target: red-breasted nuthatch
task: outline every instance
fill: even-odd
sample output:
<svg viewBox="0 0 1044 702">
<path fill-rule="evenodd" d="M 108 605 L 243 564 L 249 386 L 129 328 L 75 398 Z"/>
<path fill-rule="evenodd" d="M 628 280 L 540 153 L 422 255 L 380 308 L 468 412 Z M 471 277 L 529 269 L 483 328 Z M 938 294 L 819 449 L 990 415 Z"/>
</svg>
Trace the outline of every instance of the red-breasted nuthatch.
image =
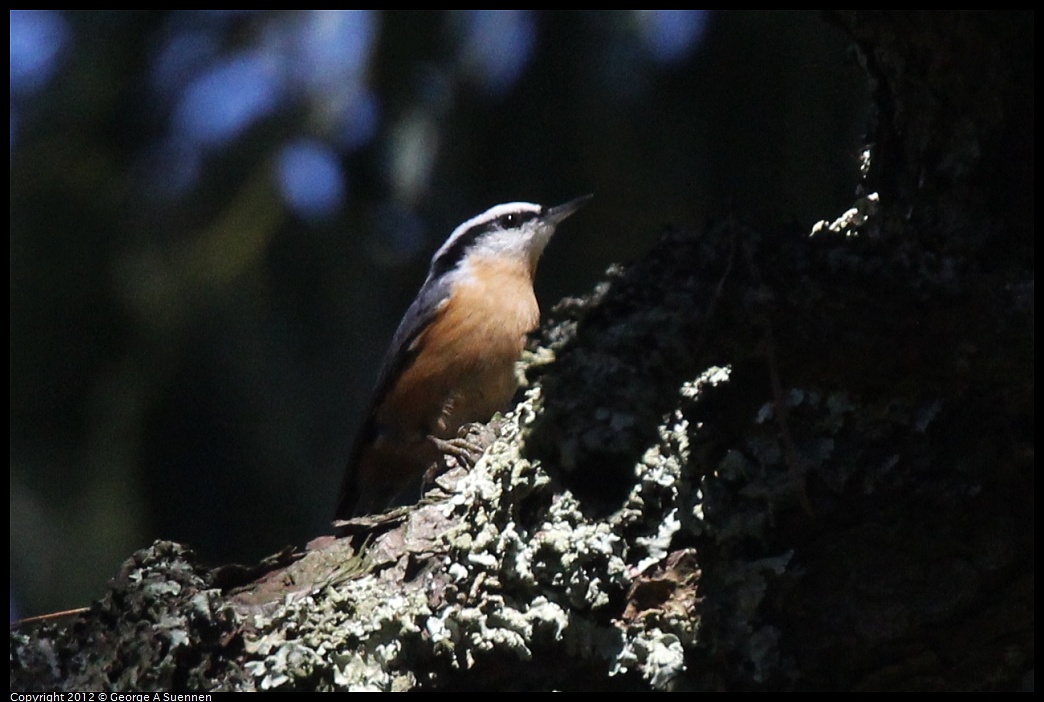
<svg viewBox="0 0 1044 702">
<path fill-rule="evenodd" d="M 533 203 L 500 204 L 458 226 L 433 257 L 428 276 L 397 329 L 383 363 L 374 396 L 347 467 L 336 516 L 343 519 L 373 512 L 405 499 L 411 489 L 419 490 L 422 477 L 439 458 L 439 446 L 454 438 L 463 424 L 487 421 L 496 411 L 505 409 L 517 389 L 514 369 L 528 335 L 539 323 L 539 310 L 532 285 L 539 258 L 559 223 L 582 207 L 592 196 L 588 195 L 550 209 Z"/>
</svg>

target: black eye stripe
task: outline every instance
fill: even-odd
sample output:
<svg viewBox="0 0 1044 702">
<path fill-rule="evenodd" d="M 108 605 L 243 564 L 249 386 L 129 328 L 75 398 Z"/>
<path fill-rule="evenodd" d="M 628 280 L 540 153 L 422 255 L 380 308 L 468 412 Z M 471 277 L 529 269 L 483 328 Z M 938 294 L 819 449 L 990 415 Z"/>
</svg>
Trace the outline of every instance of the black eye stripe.
<svg viewBox="0 0 1044 702">
<path fill-rule="evenodd" d="M 456 267 L 470 249 L 485 235 L 492 232 L 516 228 L 527 222 L 536 219 L 540 216 L 539 212 L 525 211 L 527 212 L 512 212 L 501 215 L 497 218 L 476 224 L 462 234 L 439 256 L 432 261 L 430 275 L 436 277 Z"/>
<path fill-rule="evenodd" d="M 496 221 L 498 228 L 503 229 L 513 228 L 538 217 L 538 212 L 512 212 L 500 216 Z"/>
</svg>

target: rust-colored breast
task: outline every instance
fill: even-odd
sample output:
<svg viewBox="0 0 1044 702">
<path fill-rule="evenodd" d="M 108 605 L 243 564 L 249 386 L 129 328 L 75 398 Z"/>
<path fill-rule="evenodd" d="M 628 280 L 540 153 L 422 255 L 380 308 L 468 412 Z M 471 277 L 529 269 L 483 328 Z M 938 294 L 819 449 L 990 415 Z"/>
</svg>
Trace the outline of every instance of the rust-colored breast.
<svg viewBox="0 0 1044 702">
<path fill-rule="evenodd" d="M 377 429 L 370 443 L 361 449 L 356 467 L 357 514 L 380 509 L 406 489 L 413 486 L 438 456 L 428 437 L 452 438 L 463 424 L 488 420 L 496 411 L 505 409 L 516 391 L 514 368 L 525 342 L 525 335 L 539 324 L 539 311 L 532 287 L 529 265 L 506 264 L 498 260 L 471 258 L 465 265 L 471 267 L 454 288 L 453 296 L 413 342 L 412 359 L 391 382 L 371 417 Z"/>
</svg>

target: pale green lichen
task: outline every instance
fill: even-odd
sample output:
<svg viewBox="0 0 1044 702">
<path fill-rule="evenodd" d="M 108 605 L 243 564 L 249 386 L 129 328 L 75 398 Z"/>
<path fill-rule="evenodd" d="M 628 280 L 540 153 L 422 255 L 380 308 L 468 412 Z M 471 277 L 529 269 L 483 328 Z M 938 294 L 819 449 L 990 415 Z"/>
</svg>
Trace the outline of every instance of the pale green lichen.
<svg viewBox="0 0 1044 702">
<path fill-rule="evenodd" d="M 638 670 L 654 689 L 661 690 L 669 689 L 675 678 L 685 671 L 684 649 L 681 642 L 677 636 L 654 627 L 647 630 L 640 630 L 627 639 L 624 647 L 616 658 L 610 671 L 610 675 L 618 675 L 634 670 Z"/>
<path fill-rule="evenodd" d="M 701 618 L 695 603 L 699 571 L 677 570 L 671 558 L 679 532 L 707 530 L 724 539 L 729 529 L 706 523 L 701 493 L 759 472 L 745 457 L 692 485 L 692 439 L 701 429 L 686 416 L 685 403 L 698 402 L 701 391 L 728 381 L 729 370 L 715 368 L 680 386 L 677 408 L 665 414 L 657 429 L 655 443 L 638 455 L 631 492 L 617 510 L 595 519 L 585 514 L 579 498 L 554 483 L 538 461 L 526 457 L 525 438 L 543 400 L 541 386 L 531 387 L 515 412 L 503 418 L 498 437 L 472 469 L 449 473 L 438 480 L 447 494 L 414 507 L 388 543 L 380 536 L 358 555 L 346 550 L 343 563 L 329 556 L 328 571 L 317 570 L 311 587 L 289 589 L 279 606 L 241 605 L 243 648 L 241 663 L 247 676 L 236 689 L 397 690 L 435 688 L 446 674 L 465 674 L 489 660 L 507 655 L 522 663 L 548 656 L 601 667 L 607 675 L 632 676 L 654 689 L 671 689 L 686 670 L 686 650 L 701 644 Z M 734 598 L 747 603 L 736 610 L 732 630 L 753 635 L 762 630 L 750 625 L 765 591 L 765 578 L 781 565 L 761 562 L 750 572 L 732 569 Z M 659 579 L 677 589 L 668 598 L 622 616 L 619 605 L 629 599 L 632 587 Z M 183 585 L 172 579 L 147 579 L 134 569 L 127 576 L 157 598 L 178 597 Z M 219 591 L 190 592 L 188 610 L 204 616 Z M 743 649 L 768 665 L 774 652 L 770 637 L 760 636 L 761 647 Z M 175 647 L 189 645 L 188 630 L 171 621 L 169 639 Z M 635 415 L 618 410 L 605 418 L 611 427 L 632 427 Z M 517 507 L 530 498 L 542 507 L 523 516 Z M 425 563 L 417 575 L 406 577 L 409 562 Z"/>
<path fill-rule="evenodd" d="M 413 685 L 412 674 L 397 670 L 406 646 L 422 637 L 422 617 L 430 613 L 424 593 L 416 590 L 405 590 L 370 574 L 353 580 L 343 588 L 327 588 L 304 597 L 290 597 L 274 615 L 255 614 L 252 623 L 259 631 L 268 632 L 246 642 L 247 668 L 260 689 L 332 688 L 387 690 L 404 683 Z"/>
<path fill-rule="evenodd" d="M 811 230 L 810 237 L 825 231 L 836 233 L 842 233 L 846 236 L 854 236 L 858 235 L 860 227 L 876 215 L 880 208 L 880 198 L 878 193 L 871 193 L 856 201 L 855 207 L 849 209 L 834 221 L 821 220 L 814 224 Z"/>
<path fill-rule="evenodd" d="M 249 670 L 260 689 L 326 688 L 387 690 L 424 686 L 412 673 L 423 660 L 423 667 L 467 671 L 494 653 L 511 655 L 521 662 L 532 660 L 539 651 L 562 649 L 567 655 L 599 661 L 608 673 L 637 672 L 655 689 L 666 689 L 685 666 L 682 643 L 695 639 L 699 621 L 685 612 L 678 622 L 640 618 L 628 623 L 605 618 L 611 604 L 625 594 L 635 576 L 665 559 L 680 525 L 675 508 L 666 519 L 642 526 L 641 507 L 650 497 L 657 503 L 676 501 L 691 428 L 677 411 L 664 420 L 658 445 L 649 449 L 634 470 L 640 478 L 626 507 L 599 520 L 584 516 L 579 501 L 565 489 L 550 495 L 550 480 L 539 464 L 524 457 L 524 432 L 541 401 L 539 385 L 528 390 L 525 402 L 501 425 L 500 436 L 471 470 L 439 480 L 450 492 L 445 501 L 417 508 L 434 510 L 449 526 L 437 539 L 444 551 L 426 580 L 403 586 L 372 573 L 287 603 L 275 618 L 255 617 L 254 624 L 263 634 L 248 644 Z M 545 493 L 547 502 L 539 521 L 525 523 L 512 510 L 528 495 Z M 442 601 L 434 607 L 429 586 L 438 582 Z M 631 546 L 620 536 L 624 527 L 638 533 Z M 510 594 L 541 593 L 525 600 Z M 623 414 L 612 421 L 628 424 Z"/>
</svg>

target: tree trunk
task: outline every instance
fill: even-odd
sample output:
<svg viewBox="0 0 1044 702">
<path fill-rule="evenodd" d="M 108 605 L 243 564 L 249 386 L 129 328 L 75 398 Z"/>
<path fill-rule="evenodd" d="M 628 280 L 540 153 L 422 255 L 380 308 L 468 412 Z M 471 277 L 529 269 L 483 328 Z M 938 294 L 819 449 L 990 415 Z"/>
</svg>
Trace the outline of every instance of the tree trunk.
<svg viewBox="0 0 1044 702">
<path fill-rule="evenodd" d="M 738 217 L 695 232 L 670 230 L 641 262 L 618 270 L 586 298 L 560 302 L 527 359 L 530 386 L 513 414 L 494 423 L 495 438 L 475 468 L 445 473 L 419 506 L 347 526 L 348 537 L 315 540 L 306 552 L 284 553 L 257 568 L 201 569 L 183 547 L 161 542 L 129 559 L 106 597 L 81 616 L 11 630 L 12 690 L 477 689 L 1018 689 L 1032 683 L 1033 643 L 1033 13 L 852 11 L 828 16 L 856 41 L 877 108 L 865 155 L 863 189 L 851 210 L 806 232 L 788 226 L 754 231 Z"/>
</svg>

